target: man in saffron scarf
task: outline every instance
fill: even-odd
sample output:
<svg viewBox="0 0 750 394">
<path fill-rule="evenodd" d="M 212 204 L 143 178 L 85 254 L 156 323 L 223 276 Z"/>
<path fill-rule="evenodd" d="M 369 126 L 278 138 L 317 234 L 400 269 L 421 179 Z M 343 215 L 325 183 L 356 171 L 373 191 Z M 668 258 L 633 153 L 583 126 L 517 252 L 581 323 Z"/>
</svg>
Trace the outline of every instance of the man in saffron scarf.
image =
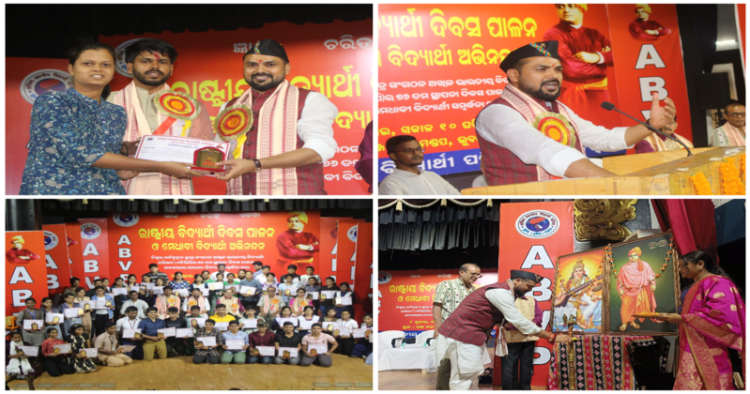
<svg viewBox="0 0 750 394">
<path fill-rule="evenodd" d="M 631 147 L 653 133 L 643 125 L 610 129 L 595 125 L 580 117 L 557 99 L 563 82 L 563 66 L 560 59 L 557 40 L 529 44 L 512 51 L 501 63 L 500 68 L 507 74 L 509 83 L 505 87 L 501 96 L 482 109 L 476 119 L 476 132 L 485 165 L 485 175 L 490 186 L 569 178 L 607 176 L 615 175 L 591 162 L 584 154 L 582 146 L 604 151 L 617 151 Z M 674 122 L 675 109 L 674 102 L 669 98 L 664 99 L 665 107 L 660 106 L 658 94 L 654 93 L 652 98 L 650 123 L 653 127 L 660 129 Z"/>
<path fill-rule="evenodd" d="M 639 247 L 635 247 L 628 252 L 629 260 L 620 270 L 617 279 L 617 289 L 622 301 L 621 310 L 620 312 L 622 325 L 619 327 L 620 331 L 625 331 L 629 323 L 634 329 L 640 329 L 640 326 L 632 315 L 640 313 L 654 313 L 656 309 L 656 303 L 654 292 L 656 290 L 655 273 L 649 264 L 640 259 L 642 252 Z M 641 318 L 640 320 L 641 324 L 645 319 Z"/>
<path fill-rule="evenodd" d="M 283 267 L 284 269 L 293 264 L 300 268 L 308 266 L 312 266 L 315 253 L 320 251 L 320 241 L 317 236 L 309 232 L 304 232 L 304 228 L 308 221 L 307 215 L 303 212 L 290 212 L 287 219 L 288 230 L 278 235 L 276 242 L 280 257 L 277 261 L 278 267 Z"/>
<path fill-rule="evenodd" d="M 744 105 L 736 101 L 731 101 L 724 109 L 723 116 L 726 122 L 714 131 L 710 138 L 709 145 L 717 147 L 732 146 L 745 146 L 746 109 Z"/>
<path fill-rule="evenodd" d="M 172 45 L 165 41 L 154 39 L 141 39 L 127 47 L 125 51 L 127 70 L 133 77 L 132 82 L 120 91 L 115 91 L 106 100 L 124 107 L 127 113 L 128 123 L 124 143 L 130 156 L 134 156 L 139 142 L 143 136 L 158 135 L 184 137 L 203 139 L 214 139 L 208 112 L 202 103 L 188 95 L 172 91 L 167 81 L 172 74 L 178 53 Z M 182 179 L 159 173 L 144 173 L 122 182 L 128 195 L 194 195 L 191 179 Z M 176 99 L 170 101 L 158 99 L 164 94 L 171 95 Z M 174 108 L 164 102 L 181 102 L 182 107 Z M 184 110 L 193 107 L 193 112 Z"/>
<path fill-rule="evenodd" d="M 279 43 L 269 38 L 257 42 L 243 57 L 243 74 L 245 80 L 251 88 L 222 106 L 215 122 L 216 139 L 229 142 L 233 158 L 216 164 L 229 166 L 225 174 L 217 174 L 217 178 L 227 181 L 228 195 L 325 195 L 323 172 L 324 163 L 333 158 L 337 145 L 333 135 L 332 124 L 338 113 L 337 108 L 322 94 L 294 86 L 284 78 L 292 70 L 285 48 Z"/>
<path fill-rule="evenodd" d="M 683 256 L 679 261 L 679 269 L 681 277 L 694 280 L 686 295 L 681 314 L 664 314 L 664 320 L 679 324 L 680 355 L 677 363 L 678 367 L 674 390 L 733 390 L 737 387 L 744 387 L 744 376 L 738 372 L 734 372 L 729 356 L 730 348 L 738 351 L 743 363 L 741 370 L 745 371 L 744 341 L 746 332 L 745 308 L 739 290 L 707 253 L 700 251 L 694 251 Z"/>
</svg>

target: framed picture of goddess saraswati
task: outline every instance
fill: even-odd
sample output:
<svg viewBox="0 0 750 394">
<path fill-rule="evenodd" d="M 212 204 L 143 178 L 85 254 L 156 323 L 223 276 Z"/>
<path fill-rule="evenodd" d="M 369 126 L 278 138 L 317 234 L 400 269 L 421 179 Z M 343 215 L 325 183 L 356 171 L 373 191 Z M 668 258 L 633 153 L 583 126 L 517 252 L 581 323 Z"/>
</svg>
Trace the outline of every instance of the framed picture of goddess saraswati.
<svg viewBox="0 0 750 394">
<path fill-rule="evenodd" d="M 604 292 L 605 286 L 607 254 L 603 247 L 582 252 L 557 257 L 555 280 L 552 301 L 553 314 L 552 327 L 552 332 L 567 332 L 571 330 L 577 333 L 599 334 L 604 332 L 605 322 Z"/>
<path fill-rule="evenodd" d="M 678 325 L 669 323 L 661 323 L 654 319 L 660 313 L 676 313 L 679 304 L 680 286 L 677 268 L 677 257 L 671 231 L 658 235 L 612 245 L 605 248 L 608 260 L 606 268 L 608 287 L 605 297 L 609 317 L 607 329 L 611 334 L 640 335 L 674 335 L 678 330 Z"/>
</svg>

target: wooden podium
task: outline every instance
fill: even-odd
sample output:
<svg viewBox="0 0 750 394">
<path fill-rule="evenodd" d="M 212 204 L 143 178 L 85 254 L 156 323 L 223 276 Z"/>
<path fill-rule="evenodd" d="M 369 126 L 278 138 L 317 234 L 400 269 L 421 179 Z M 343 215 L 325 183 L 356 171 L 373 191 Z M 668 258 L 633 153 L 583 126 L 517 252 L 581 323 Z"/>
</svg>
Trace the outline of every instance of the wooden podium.
<svg viewBox="0 0 750 394">
<path fill-rule="evenodd" d="M 579 178 L 540 182 L 535 182 L 464 189 L 460 192 L 465 195 L 696 195 L 697 193 L 690 177 L 698 173 L 703 173 L 710 184 L 712 192 L 716 195 L 724 194 L 721 184 L 719 168 L 724 159 L 735 158 L 734 163 L 740 171 L 743 183 L 745 182 L 744 170 L 741 166 L 741 158 L 745 156 L 745 147 L 727 147 L 723 148 L 697 148 L 692 150 L 693 156 L 686 156 L 686 151 L 682 150 L 620 156 L 603 159 L 603 167 L 618 176 L 590 178 Z"/>
</svg>

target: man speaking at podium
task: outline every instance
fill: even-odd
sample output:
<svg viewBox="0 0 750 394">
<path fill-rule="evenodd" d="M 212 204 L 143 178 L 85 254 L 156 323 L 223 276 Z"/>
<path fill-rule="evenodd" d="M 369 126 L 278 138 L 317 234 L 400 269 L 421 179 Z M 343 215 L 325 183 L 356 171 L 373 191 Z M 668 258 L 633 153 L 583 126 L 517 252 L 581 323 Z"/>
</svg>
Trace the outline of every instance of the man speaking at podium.
<svg viewBox="0 0 750 394">
<path fill-rule="evenodd" d="M 602 151 L 616 151 L 629 148 L 653 133 L 643 125 L 608 129 L 594 124 L 576 115 L 570 108 L 558 101 L 563 80 L 562 65 L 559 58 L 557 41 L 546 41 L 528 44 L 513 51 L 503 61 L 499 67 L 508 75 L 508 84 L 500 96 L 481 111 L 476 119 L 476 131 L 485 165 L 485 175 L 490 186 L 552 180 L 566 178 L 609 176 L 616 175 L 595 165 L 583 154 L 583 146 Z M 650 125 L 658 130 L 673 123 L 676 111 L 674 103 L 669 97 L 664 100 L 665 107 L 660 105 L 657 93 L 653 93 L 652 98 Z"/>
</svg>

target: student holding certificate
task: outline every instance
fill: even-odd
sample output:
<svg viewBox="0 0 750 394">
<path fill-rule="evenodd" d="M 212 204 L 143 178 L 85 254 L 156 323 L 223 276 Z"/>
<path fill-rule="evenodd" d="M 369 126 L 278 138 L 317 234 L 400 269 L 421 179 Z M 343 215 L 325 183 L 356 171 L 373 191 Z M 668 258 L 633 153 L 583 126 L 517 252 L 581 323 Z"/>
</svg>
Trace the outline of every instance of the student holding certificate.
<svg viewBox="0 0 750 394">
<path fill-rule="evenodd" d="M 193 364 L 201 364 L 208 361 L 209 364 L 218 364 L 220 360 L 218 349 L 222 344 L 223 337 L 220 332 L 214 329 L 215 321 L 211 319 L 205 321 L 204 327 L 197 330 L 195 334 L 194 342 L 196 353 L 193 357 Z M 204 343 L 206 337 L 214 338 L 214 344 L 212 345 Z"/>
<path fill-rule="evenodd" d="M 65 344 L 66 342 L 59 338 L 60 334 L 60 330 L 55 327 L 49 327 L 47 330 L 47 334 L 48 338 L 42 342 L 41 351 L 44 357 L 44 369 L 53 377 L 57 377 L 63 374 L 73 374 L 75 371 L 67 359 L 71 355 L 62 353 L 57 348 L 57 352 L 55 346 Z"/>
<path fill-rule="evenodd" d="M 302 349 L 301 344 L 302 336 L 294 331 L 295 327 L 293 323 L 289 322 L 285 322 L 283 326 L 283 330 L 276 333 L 274 341 L 274 345 L 276 349 L 277 354 L 274 360 L 274 364 L 283 364 L 287 363 L 291 365 L 298 365 L 300 361 L 299 351 Z M 284 353 L 279 348 L 293 348 L 297 349 L 297 355 L 295 356 L 282 354 Z"/>
<path fill-rule="evenodd" d="M 365 337 L 363 338 L 355 339 L 357 342 L 353 348 L 350 356 L 360 358 L 367 358 L 368 355 L 372 353 L 373 349 L 372 339 L 373 325 L 373 320 L 372 315 L 366 314 L 363 318 L 363 322 L 359 330 L 365 330 Z"/>
<path fill-rule="evenodd" d="M 257 324 L 260 319 L 256 316 L 257 312 L 257 307 L 251 307 L 245 310 L 245 317 L 240 320 L 240 329 L 244 332 L 249 335 L 254 332 L 258 331 Z M 255 327 L 248 327 L 248 324 L 253 325 Z M 253 320 L 255 324 L 252 324 Z"/>
<path fill-rule="evenodd" d="M 34 390 L 33 382 L 35 378 L 41 375 L 39 365 L 35 369 L 32 364 L 36 364 L 36 357 L 27 357 L 21 349 L 23 347 L 29 345 L 23 341 L 21 332 L 15 331 L 11 335 L 11 341 L 7 342 L 6 347 L 6 361 L 7 359 L 6 374 L 10 379 L 6 379 L 6 389 L 7 383 L 13 380 L 27 380 L 31 390 Z"/>
<path fill-rule="evenodd" d="M 67 359 L 69 363 L 77 373 L 92 372 L 97 370 L 93 360 L 80 353 L 82 349 L 90 348 L 90 340 L 88 335 L 84 331 L 84 327 L 80 324 L 76 324 L 71 327 L 71 334 L 68 340 L 71 346 L 72 356 Z"/>
<path fill-rule="evenodd" d="M 186 341 L 183 337 L 179 337 L 175 336 L 166 338 L 167 353 L 169 357 L 181 356 L 186 354 Z M 175 335 L 177 329 L 188 328 L 185 319 L 179 317 L 180 313 L 178 307 L 170 307 L 168 310 L 168 318 L 164 320 L 166 328 L 175 328 Z"/>
<path fill-rule="evenodd" d="M 326 367 L 332 366 L 332 362 L 331 353 L 337 349 L 338 344 L 332 336 L 322 332 L 322 327 L 320 323 L 313 324 L 311 333 L 303 337 L 301 343 L 303 350 L 303 355 L 299 365 L 305 367 L 309 366 L 314 363 L 319 366 Z M 333 346 L 329 349 L 329 344 Z"/>
<path fill-rule="evenodd" d="M 43 324 L 35 323 L 31 325 L 29 329 L 25 329 L 23 324 L 24 320 L 40 320 L 44 323 L 45 314 L 43 310 L 35 308 L 36 300 L 32 297 L 28 297 L 25 302 L 27 308 L 18 313 L 17 318 L 17 323 L 22 329 L 23 341 L 30 344 L 32 346 L 40 346 L 45 338 L 45 333 Z M 35 324 L 37 328 L 33 328 Z"/>
<path fill-rule="evenodd" d="M 249 346 L 248 334 L 239 330 L 240 326 L 238 321 L 234 320 L 229 323 L 229 331 L 222 333 L 224 343 L 223 347 L 224 351 L 221 356 L 221 364 L 229 364 L 233 362 L 241 365 L 246 363 L 246 351 Z"/>
<path fill-rule="evenodd" d="M 65 302 L 59 305 L 59 309 L 64 315 L 61 337 L 66 338 L 71 335 L 70 329 L 73 325 L 82 323 L 83 309 L 78 304 L 74 302 L 76 297 L 74 293 L 66 293 L 64 296 Z"/>
<path fill-rule="evenodd" d="M 62 337 L 62 333 L 60 325 L 64 322 L 64 316 L 60 313 L 58 308 L 53 307 L 53 302 L 52 298 L 48 297 L 44 297 L 41 302 L 42 306 L 41 310 L 42 310 L 45 316 L 44 323 L 45 332 L 51 327 L 55 327 L 58 331 L 58 335 Z"/>
<path fill-rule="evenodd" d="M 328 333 L 326 334 L 333 335 L 333 328 L 337 323 L 338 319 L 336 316 L 336 308 L 331 308 L 327 310 L 327 313 L 322 322 L 323 332 Z"/>
<path fill-rule="evenodd" d="M 282 296 L 285 303 L 289 304 L 296 295 L 297 289 L 298 288 L 297 284 L 293 283 L 294 279 L 294 276 L 288 274 L 281 277 L 283 282 L 279 286 L 279 291 L 281 296 Z"/>
<path fill-rule="evenodd" d="M 349 285 L 347 282 L 343 282 L 339 285 L 340 289 L 335 295 L 335 299 L 337 315 L 339 317 L 343 316 L 340 314 L 345 310 L 349 311 L 351 317 L 354 313 L 353 308 L 353 304 L 356 303 L 356 298 L 355 294 L 351 290 Z"/>
<path fill-rule="evenodd" d="M 242 304 L 245 309 L 251 306 L 256 308 L 262 292 L 262 287 L 261 283 L 257 280 L 253 278 L 253 275 L 246 275 L 246 277 L 240 281 L 240 292 L 239 297 Z M 248 295 L 249 288 L 254 288 L 255 290 L 252 294 Z"/>
<path fill-rule="evenodd" d="M 117 324 L 108 320 L 105 327 L 105 332 L 97 337 L 94 343 L 95 348 L 97 348 L 98 352 L 97 358 L 105 365 L 112 367 L 118 367 L 132 363 L 132 359 L 123 353 L 123 349 L 119 345 L 116 334 L 117 332 Z"/>
<path fill-rule="evenodd" d="M 107 322 L 111 322 L 114 315 L 115 302 L 113 296 L 109 294 L 105 294 L 105 286 L 97 286 L 95 289 L 95 294 L 91 299 L 98 302 L 97 304 L 94 322 L 97 336 L 105 332 L 105 325 Z M 100 309 L 100 305 L 104 307 L 104 309 Z"/>
<path fill-rule="evenodd" d="M 142 320 L 139 324 L 138 328 L 142 329 L 141 336 L 143 339 L 142 344 L 145 361 L 153 361 L 155 353 L 162 359 L 167 358 L 167 350 L 165 340 L 158 337 L 158 330 L 161 329 L 166 328 L 165 322 L 162 320 L 157 318 L 157 308 L 151 307 L 147 309 L 147 319 Z"/>
<path fill-rule="evenodd" d="M 126 307 L 125 314 L 126 316 L 118 320 L 116 324 L 117 331 L 123 335 L 125 329 L 133 330 L 138 328 L 141 320 L 138 316 L 138 309 L 134 306 Z M 143 360 L 143 355 L 142 342 L 140 339 L 130 338 L 124 338 L 124 334 L 123 336 L 123 345 L 135 346 L 135 349 L 130 352 L 123 353 L 132 359 Z"/>
<path fill-rule="evenodd" d="M 304 314 L 298 317 L 299 327 L 299 331 L 300 335 L 304 336 L 310 333 L 312 325 L 319 321 L 319 317 L 314 314 L 314 308 L 311 306 L 306 306 L 304 309 Z"/>
<path fill-rule="evenodd" d="M 293 317 L 300 316 L 304 313 L 304 309 L 309 306 L 312 306 L 313 304 L 312 296 L 307 294 L 306 290 L 304 288 L 300 288 L 296 290 L 295 297 L 291 299 L 290 305 Z"/>
<path fill-rule="evenodd" d="M 83 287 L 78 287 L 75 292 L 76 296 L 75 301 L 84 311 L 84 313 L 81 317 L 81 323 L 87 335 L 91 335 L 93 318 L 92 317 L 94 311 L 89 301 L 91 301 L 89 297 L 85 295 L 86 291 Z"/>
<path fill-rule="evenodd" d="M 336 353 L 346 355 L 344 356 L 349 356 L 354 346 L 353 330 L 358 328 L 358 325 L 356 321 L 350 318 L 351 314 L 348 310 L 343 310 L 341 313 L 341 318 L 337 322 L 337 326 L 338 334 L 335 328 L 334 335 L 339 345 L 338 349 Z"/>
<path fill-rule="evenodd" d="M 207 287 L 210 289 L 209 295 L 209 299 L 211 307 L 209 314 L 211 315 L 214 314 L 217 301 L 223 294 L 224 274 L 220 272 L 216 274 L 216 279 L 211 278 L 205 282 Z"/>
<path fill-rule="evenodd" d="M 268 365 L 272 363 L 274 357 L 270 356 L 260 355 L 257 347 L 261 346 L 270 347 L 274 347 L 275 334 L 267 329 L 268 327 L 265 321 L 258 319 L 258 331 L 249 335 L 249 342 L 250 346 L 248 350 L 248 356 L 246 363 L 251 364 L 260 363 Z"/>
<path fill-rule="evenodd" d="M 335 295 L 340 289 L 336 284 L 334 277 L 327 277 L 325 280 L 325 286 L 321 287 L 319 300 L 320 316 L 324 318 L 327 314 L 328 309 L 335 308 Z"/>
</svg>

